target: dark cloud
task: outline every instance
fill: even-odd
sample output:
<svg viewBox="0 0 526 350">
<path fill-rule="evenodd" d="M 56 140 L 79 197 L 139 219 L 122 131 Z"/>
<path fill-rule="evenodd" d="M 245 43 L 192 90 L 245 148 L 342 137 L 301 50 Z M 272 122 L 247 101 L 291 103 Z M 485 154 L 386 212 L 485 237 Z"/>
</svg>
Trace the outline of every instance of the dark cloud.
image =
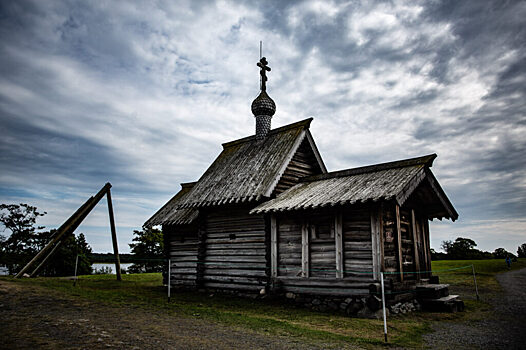
<svg viewBox="0 0 526 350">
<path fill-rule="evenodd" d="M 110 180 L 125 198 L 126 226 L 138 226 L 178 189 L 178 182 L 197 179 L 220 149 L 219 143 L 251 132 L 250 99 L 257 94 L 257 82 L 245 78 L 258 76 L 254 62 L 246 63 L 247 57 L 257 57 L 257 42 L 262 39 L 271 64 L 270 93 L 279 105 L 273 126 L 315 115 L 314 135 L 327 162 L 342 168 L 438 152 L 437 173 L 464 220 L 494 218 L 524 218 L 526 191 L 524 186 L 525 166 L 521 160 L 525 155 L 526 65 L 526 6 L 524 1 L 341 2 L 278 1 L 215 3 L 206 1 L 139 3 L 48 2 L 36 1 L 0 2 L 0 160 L 2 164 L 0 191 L 1 198 L 30 198 L 44 188 L 57 197 L 74 193 L 79 198 Z M 70 178 L 70 184 L 62 189 L 60 184 Z"/>
</svg>

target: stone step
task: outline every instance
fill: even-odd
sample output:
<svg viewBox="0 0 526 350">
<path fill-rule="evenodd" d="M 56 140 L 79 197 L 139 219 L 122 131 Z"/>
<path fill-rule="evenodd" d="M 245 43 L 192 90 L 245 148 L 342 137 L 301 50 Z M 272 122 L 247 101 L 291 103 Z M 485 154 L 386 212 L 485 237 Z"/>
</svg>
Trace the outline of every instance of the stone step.
<svg viewBox="0 0 526 350">
<path fill-rule="evenodd" d="M 449 294 L 449 284 L 418 284 L 416 288 L 417 299 L 436 299 L 448 296 Z"/>
<path fill-rule="evenodd" d="M 425 299 L 421 300 L 421 304 L 423 309 L 428 311 L 443 312 L 459 312 L 464 311 L 464 304 L 462 300 L 460 300 L 458 295 L 449 295 L 444 297 L 433 299 Z"/>
<path fill-rule="evenodd" d="M 459 295 L 449 295 L 447 296 L 435 299 L 423 299 L 424 302 L 448 302 L 453 301 L 458 299 Z"/>
</svg>

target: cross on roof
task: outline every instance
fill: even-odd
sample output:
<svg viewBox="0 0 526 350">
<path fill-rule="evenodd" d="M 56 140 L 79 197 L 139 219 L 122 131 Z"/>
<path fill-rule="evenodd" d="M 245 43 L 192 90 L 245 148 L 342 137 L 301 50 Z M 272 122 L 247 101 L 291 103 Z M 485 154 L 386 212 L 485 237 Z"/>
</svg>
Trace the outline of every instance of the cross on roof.
<svg viewBox="0 0 526 350">
<path fill-rule="evenodd" d="M 257 63 L 257 66 L 261 68 L 260 72 L 261 78 L 261 89 L 262 91 L 266 91 L 266 84 L 267 78 L 266 73 L 267 71 L 271 71 L 271 68 L 267 66 L 269 64 L 268 63 L 265 57 L 263 57 L 259 60 L 261 61 Z"/>
</svg>

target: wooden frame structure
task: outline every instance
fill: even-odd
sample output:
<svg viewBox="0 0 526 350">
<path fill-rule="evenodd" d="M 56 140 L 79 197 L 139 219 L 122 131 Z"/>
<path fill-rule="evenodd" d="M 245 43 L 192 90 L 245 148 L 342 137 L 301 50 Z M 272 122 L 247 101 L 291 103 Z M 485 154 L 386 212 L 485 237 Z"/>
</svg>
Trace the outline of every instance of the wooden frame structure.
<svg viewBox="0 0 526 350">
<path fill-rule="evenodd" d="M 91 197 L 72 215 L 60 226 L 53 237 L 39 253 L 29 262 L 25 266 L 14 278 L 20 278 L 38 261 L 43 258 L 41 262 L 33 271 L 30 276 L 34 277 L 41 268 L 53 254 L 61 243 L 61 239 L 67 235 L 65 234 L 73 233 L 76 229 L 106 194 L 107 200 L 113 247 L 115 258 L 116 275 L 118 281 L 122 280 L 120 266 L 120 262 L 113 210 L 111 195 L 111 185 L 108 181 L 96 195 Z"/>
</svg>

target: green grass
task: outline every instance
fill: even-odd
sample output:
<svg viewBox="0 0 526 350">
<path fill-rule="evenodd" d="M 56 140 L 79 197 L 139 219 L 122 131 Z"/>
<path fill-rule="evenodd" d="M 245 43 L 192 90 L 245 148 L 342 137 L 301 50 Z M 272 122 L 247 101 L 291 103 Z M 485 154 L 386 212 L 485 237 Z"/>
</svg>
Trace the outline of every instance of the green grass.
<svg viewBox="0 0 526 350">
<path fill-rule="evenodd" d="M 458 288 L 463 288 L 475 291 L 473 276 L 471 265 L 473 265 L 475 270 L 477 282 L 480 294 L 497 292 L 501 289 L 495 277 L 496 274 L 508 271 L 506 264 L 504 259 L 493 259 L 489 260 L 452 260 L 434 261 L 432 264 L 433 274 L 439 276 L 441 283 L 446 283 Z M 526 259 L 518 259 L 518 261 L 512 264 L 512 270 L 526 268 Z M 467 268 L 448 271 L 463 266 L 468 266 Z"/>
<path fill-rule="evenodd" d="M 307 342 L 322 342 L 343 346 L 349 343 L 371 348 L 383 347 L 383 325 L 381 320 L 360 319 L 339 315 L 316 312 L 302 308 L 298 308 L 281 301 L 253 300 L 224 295 L 173 291 L 171 304 L 167 302 L 166 289 L 162 287 L 161 274 L 136 274 L 123 276 L 123 281 L 117 282 L 114 275 L 102 275 L 80 276 L 76 288 L 71 280 L 60 278 L 42 278 L 14 280 L 14 282 L 28 284 L 48 288 L 71 297 L 91 300 L 115 306 L 137 307 L 189 317 L 197 317 L 240 328 L 251 329 L 264 334 L 298 337 Z M 442 271 L 473 264 L 477 272 L 477 279 L 482 300 L 498 292 L 500 288 L 495 278 L 496 273 L 507 271 L 505 263 L 499 260 L 484 260 L 480 261 L 433 261 L 433 269 L 440 278 L 441 283 L 449 283 L 454 292 L 460 292 L 462 298 L 466 300 L 467 312 L 456 314 L 416 313 L 388 318 L 389 345 L 397 347 L 422 347 L 422 335 L 430 331 L 431 323 L 443 320 L 453 320 L 459 322 L 476 317 L 484 317 L 491 309 L 486 302 L 477 302 L 474 297 L 473 277 L 470 268 L 450 271 Z M 526 259 L 520 259 L 512 268 L 526 267 Z"/>
</svg>

